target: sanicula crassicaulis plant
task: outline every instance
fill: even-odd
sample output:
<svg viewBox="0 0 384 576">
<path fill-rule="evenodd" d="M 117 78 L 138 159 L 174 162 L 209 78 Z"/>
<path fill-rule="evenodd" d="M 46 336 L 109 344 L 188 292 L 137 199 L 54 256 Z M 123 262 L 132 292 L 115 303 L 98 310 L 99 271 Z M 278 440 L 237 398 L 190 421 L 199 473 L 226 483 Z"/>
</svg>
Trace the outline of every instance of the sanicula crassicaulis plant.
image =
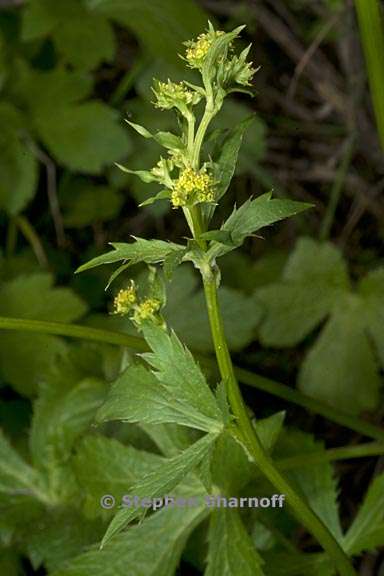
<svg viewBox="0 0 384 576">
<path fill-rule="evenodd" d="M 293 513 L 315 537 L 326 551 L 340 574 L 347 576 L 355 573 L 350 561 L 329 530 L 279 472 L 261 444 L 240 391 L 235 375 L 224 331 L 218 296 L 220 277 L 218 258 L 241 245 L 245 239 L 263 227 L 282 219 L 296 214 L 310 206 L 289 200 L 274 199 L 267 193 L 236 208 L 217 231 L 209 228 L 214 212 L 228 188 L 235 169 L 238 153 L 245 130 L 253 122 L 251 117 L 229 131 L 216 130 L 210 137 L 212 156 L 207 155 L 204 146 L 211 121 L 220 112 L 225 98 L 233 92 L 251 93 L 251 83 L 256 70 L 247 59 L 250 50 L 249 46 L 237 54 L 234 46 L 244 25 L 228 33 L 216 31 L 210 22 L 208 30 L 196 39 L 186 43 L 186 51 L 182 57 L 188 67 L 200 72 L 202 83 L 198 85 L 189 82 L 155 81 L 153 88 L 154 106 L 160 110 L 174 110 L 178 118 L 179 134 L 164 132 L 151 133 L 148 129 L 132 122 L 128 122 L 142 137 L 155 139 L 166 151 L 153 169 L 136 171 L 120 166 L 123 171 L 135 174 L 145 182 L 156 182 L 162 187 L 158 194 L 142 203 L 147 204 L 162 199 L 168 199 L 173 209 L 183 209 L 191 236 L 185 245 L 162 241 L 134 238 L 134 242 L 112 244 L 114 250 L 83 265 L 80 271 L 102 264 L 123 261 L 122 265 L 113 275 L 113 279 L 130 265 L 139 262 L 161 266 L 165 275 L 171 277 L 173 270 L 183 262 L 191 262 L 201 273 L 212 336 L 221 377 L 232 414 L 223 424 L 244 448 L 248 455 L 280 493 L 284 493 Z M 149 362 L 156 366 L 156 351 L 151 343 L 156 339 L 149 326 L 169 333 L 160 311 L 166 300 L 158 276 L 151 265 L 150 280 L 145 293 L 139 297 L 137 286 L 132 282 L 115 296 L 114 309 L 116 314 L 128 315 L 147 340 L 154 353 Z M 127 519 L 122 517 L 107 531 L 108 536 L 121 529 Z M 195 424 L 202 429 L 208 431 L 203 425 Z M 220 427 L 214 429 L 217 434 Z"/>
</svg>

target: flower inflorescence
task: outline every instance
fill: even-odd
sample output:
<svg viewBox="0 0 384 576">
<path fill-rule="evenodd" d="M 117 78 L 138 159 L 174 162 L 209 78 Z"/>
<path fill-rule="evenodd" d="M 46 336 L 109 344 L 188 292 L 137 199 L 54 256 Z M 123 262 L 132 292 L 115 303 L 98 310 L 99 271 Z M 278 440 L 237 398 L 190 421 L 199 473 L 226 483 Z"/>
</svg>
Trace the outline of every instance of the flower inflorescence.
<svg viewBox="0 0 384 576">
<path fill-rule="evenodd" d="M 190 108 L 198 103 L 201 99 L 201 95 L 195 91 L 188 88 L 184 82 L 172 82 L 169 78 L 167 82 L 156 81 L 152 89 L 156 99 L 154 106 L 165 111 L 176 107 L 186 117 L 190 112 Z"/>
<path fill-rule="evenodd" d="M 135 287 L 134 287 L 133 282 L 129 288 L 123 289 L 119 290 L 119 291 L 115 297 L 114 302 L 114 310 L 115 314 L 125 315 L 131 311 L 133 307 L 137 300 L 137 296 Z"/>
<path fill-rule="evenodd" d="M 208 174 L 205 167 L 198 171 L 193 170 L 193 169 L 189 167 L 182 170 L 174 185 L 171 197 L 171 201 L 174 208 L 190 205 L 197 203 L 208 202 L 213 202 L 215 198 L 214 189 L 214 181 L 211 175 Z"/>
<path fill-rule="evenodd" d="M 215 39 L 225 33 L 222 31 L 216 31 L 210 28 L 209 31 L 201 34 L 194 40 L 188 41 L 184 43 L 187 47 L 185 58 L 188 63 L 189 67 L 194 68 L 201 69 L 205 61 L 207 55 Z"/>
<path fill-rule="evenodd" d="M 148 297 L 139 300 L 134 282 L 132 281 L 130 286 L 124 289 L 119 290 L 114 300 L 114 314 L 125 316 L 131 314 L 130 318 L 138 327 L 145 321 L 151 321 L 160 324 L 163 322 L 159 314 L 162 304 L 158 298 Z"/>
</svg>

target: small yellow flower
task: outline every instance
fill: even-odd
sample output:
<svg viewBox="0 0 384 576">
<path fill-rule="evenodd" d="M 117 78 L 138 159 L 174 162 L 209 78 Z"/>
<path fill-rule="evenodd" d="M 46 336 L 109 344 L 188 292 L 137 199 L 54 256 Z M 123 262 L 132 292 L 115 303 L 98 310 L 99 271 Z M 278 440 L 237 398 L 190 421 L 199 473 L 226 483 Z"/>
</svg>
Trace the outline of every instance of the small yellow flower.
<svg viewBox="0 0 384 576">
<path fill-rule="evenodd" d="M 196 103 L 196 98 L 199 99 L 198 95 L 188 89 L 183 82 L 176 83 L 169 80 L 166 82 L 159 81 L 155 83 L 155 87 L 153 88 L 156 98 L 155 107 L 163 109 L 170 109 L 176 106 L 182 104 L 186 106 L 192 105 Z"/>
<path fill-rule="evenodd" d="M 125 315 L 131 310 L 133 306 L 136 302 L 137 297 L 136 296 L 136 291 L 133 283 L 129 288 L 121 289 L 117 294 L 114 300 L 114 313 L 116 314 Z"/>
<path fill-rule="evenodd" d="M 206 57 L 211 46 L 213 42 L 216 38 L 225 33 L 222 31 L 211 31 L 199 35 L 196 40 L 187 42 L 186 59 L 188 63 L 191 68 L 201 68 L 204 63 Z"/>
<path fill-rule="evenodd" d="M 134 313 L 133 320 L 138 324 L 145 320 L 154 319 L 155 314 L 159 311 L 161 307 L 161 303 L 158 299 L 154 298 L 147 298 L 140 302 L 137 306 Z"/>
<path fill-rule="evenodd" d="M 203 169 L 199 171 L 194 171 L 192 168 L 188 167 L 181 172 L 179 177 L 174 186 L 171 197 L 171 201 L 174 207 L 184 206 L 190 204 L 202 202 L 212 202 L 214 199 L 214 183 L 212 177 Z"/>
</svg>

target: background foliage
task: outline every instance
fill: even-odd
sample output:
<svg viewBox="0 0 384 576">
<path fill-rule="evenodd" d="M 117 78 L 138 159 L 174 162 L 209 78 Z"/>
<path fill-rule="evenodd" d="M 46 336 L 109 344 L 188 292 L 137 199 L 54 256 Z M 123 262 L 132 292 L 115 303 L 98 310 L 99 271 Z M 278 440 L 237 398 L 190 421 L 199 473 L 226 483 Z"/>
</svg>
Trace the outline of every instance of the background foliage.
<svg viewBox="0 0 384 576">
<path fill-rule="evenodd" d="M 155 114 L 150 102 L 152 78 L 183 78 L 178 57 L 184 41 L 202 32 L 209 18 L 226 30 L 246 21 L 244 42 L 253 41 L 252 60 L 262 68 L 255 78 L 256 99 L 237 98 L 227 103 L 214 127 L 227 128 L 256 112 L 256 119 L 246 133 L 236 174 L 217 219 L 219 225 L 234 199 L 239 204 L 274 187 L 274 195 L 314 203 L 315 209 L 246 241 L 242 251 L 224 256 L 221 294 L 226 330 L 236 364 L 286 384 L 331 407 L 379 424 L 383 417 L 382 372 L 384 367 L 383 158 L 377 134 L 355 9 L 349 0 L 232 2 L 179 0 L 46 0 L 0 2 L 0 225 L 3 242 L 0 257 L 0 316 L 79 323 L 133 333 L 130 322 L 107 315 L 112 296 L 125 280 L 122 275 L 107 293 L 103 289 L 110 272 L 105 266 L 74 277 L 74 268 L 103 252 L 108 241 L 128 241 L 130 235 L 177 240 L 187 233 L 181 216 L 164 202 L 139 209 L 137 205 L 157 190 L 114 168 L 115 161 L 134 168 L 151 167 L 158 157 L 158 146 L 127 129 L 124 118 L 161 130 L 172 129 L 172 116 Z M 229 553 L 245 561 L 244 574 L 257 574 L 263 557 L 266 574 L 302 574 L 331 574 L 323 555 L 309 554 L 312 543 L 285 512 L 279 516 L 249 513 L 246 530 L 237 515 L 217 513 L 207 535 L 206 509 L 162 511 L 118 537 L 101 554 L 90 547 L 101 540 L 112 514 L 101 510 L 98 501 L 102 493 L 123 494 L 145 473 L 189 447 L 195 437 L 174 425 L 149 423 L 94 425 L 95 415 L 109 387 L 131 360 L 128 349 L 61 338 L 53 335 L 2 331 L 0 335 L 0 504 L 0 574 L 51 574 L 58 576 L 125 574 L 126 565 L 133 566 L 131 574 L 173 574 L 182 554 L 181 574 L 200 573 L 207 559 L 206 575 L 235 573 L 212 551 L 230 533 Z M 378 574 L 381 558 L 375 549 L 384 542 L 382 461 L 370 458 L 334 467 L 324 460 L 308 469 L 302 464 L 290 472 L 292 480 L 366 574 Z M 358 442 L 362 436 L 252 388 L 245 395 L 265 429 L 265 444 L 278 459 L 312 452 Z M 166 320 L 194 352 L 209 354 L 212 348 L 202 292 L 193 271 L 180 267 L 167 287 Z M 229 439 L 220 449 L 231 454 L 233 463 L 217 479 L 226 477 L 229 490 L 263 491 L 263 483 L 252 480 L 254 472 Z M 178 488 L 181 494 L 202 492 L 201 480 L 190 475 Z M 357 515 L 358 503 L 370 485 Z"/>
</svg>

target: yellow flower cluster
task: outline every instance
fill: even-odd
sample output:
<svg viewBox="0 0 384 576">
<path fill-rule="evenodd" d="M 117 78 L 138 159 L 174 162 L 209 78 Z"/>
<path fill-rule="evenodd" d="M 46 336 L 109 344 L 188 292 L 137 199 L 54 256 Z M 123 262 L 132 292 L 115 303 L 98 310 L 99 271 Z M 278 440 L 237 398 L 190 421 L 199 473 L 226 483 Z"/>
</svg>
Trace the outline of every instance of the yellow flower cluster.
<svg viewBox="0 0 384 576">
<path fill-rule="evenodd" d="M 134 288 L 133 283 L 129 288 L 121 289 L 117 294 L 114 300 L 114 310 L 115 314 L 125 315 L 131 310 L 137 299 L 135 287 Z"/>
<path fill-rule="evenodd" d="M 140 301 L 138 299 L 136 290 L 133 280 L 130 287 L 120 290 L 117 294 L 114 300 L 114 314 L 126 315 L 131 312 L 130 319 L 139 325 L 146 320 L 157 320 L 156 315 L 161 310 L 161 303 L 159 299 L 147 297 Z"/>
<path fill-rule="evenodd" d="M 196 40 L 187 43 L 186 58 L 191 68 L 201 68 L 209 50 L 215 38 L 223 34 L 223 31 L 209 31 L 211 32 L 200 34 Z"/>
<path fill-rule="evenodd" d="M 181 102 L 187 105 L 194 103 L 194 93 L 186 87 L 183 82 L 176 83 L 169 80 L 166 82 L 159 81 L 154 90 L 157 100 L 155 104 L 156 107 L 164 109 L 169 109 L 174 107 L 176 102 Z"/>
<path fill-rule="evenodd" d="M 161 303 L 158 299 L 152 298 L 147 298 L 141 302 L 136 308 L 133 318 L 134 322 L 138 324 L 145 320 L 154 319 L 155 314 L 159 311 L 161 307 Z"/>
<path fill-rule="evenodd" d="M 184 168 L 174 186 L 171 197 L 172 206 L 176 208 L 178 207 L 201 202 L 212 202 L 214 199 L 214 183 L 212 178 L 204 169 L 197 172 L 190 168 Z"/>
</svg>

